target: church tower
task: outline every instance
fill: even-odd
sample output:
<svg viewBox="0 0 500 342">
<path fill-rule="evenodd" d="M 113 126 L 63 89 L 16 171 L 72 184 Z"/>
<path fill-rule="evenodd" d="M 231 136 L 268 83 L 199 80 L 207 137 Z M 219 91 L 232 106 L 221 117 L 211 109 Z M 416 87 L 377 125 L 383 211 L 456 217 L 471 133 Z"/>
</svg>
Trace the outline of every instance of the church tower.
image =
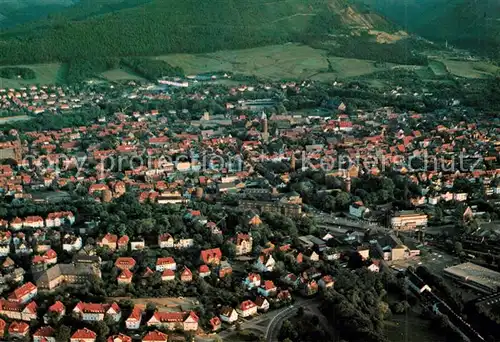
<svg viewBox="0 0 500 342">
<path fill-rule="evenodd" d="M 262 137 L 263 141 L 266 142 L 269 140 L 268 125 L 267 115 L 263 112 L 262 111 L 262 115 L 261 119 L 263 128 Z"/>
</svg>

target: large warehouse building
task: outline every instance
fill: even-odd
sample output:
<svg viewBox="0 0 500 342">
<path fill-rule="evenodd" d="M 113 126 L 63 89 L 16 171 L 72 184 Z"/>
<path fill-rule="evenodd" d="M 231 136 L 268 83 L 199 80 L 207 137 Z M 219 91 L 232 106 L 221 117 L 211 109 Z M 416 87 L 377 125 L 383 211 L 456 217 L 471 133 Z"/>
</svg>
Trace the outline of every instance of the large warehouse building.
<svg viewBox="0 0 500 342">
<path fill-rule="evenodd" d="M 500 291 L 500 273 L 478 265 L 468 262 L 444 269 L 444 274 L 456 281 L 487 294 L 495 293 Z"/>
</svg>

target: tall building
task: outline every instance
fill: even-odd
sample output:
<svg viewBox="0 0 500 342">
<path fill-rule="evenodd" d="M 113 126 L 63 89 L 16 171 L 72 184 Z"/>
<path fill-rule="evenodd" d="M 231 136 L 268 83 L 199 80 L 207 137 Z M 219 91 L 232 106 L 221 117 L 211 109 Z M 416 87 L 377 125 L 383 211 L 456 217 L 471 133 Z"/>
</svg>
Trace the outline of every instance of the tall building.
<svg viewBox="0 0 500 342">
<path fill-rule="evenodd" d="M 295 171 L 296 167 L 296 159 L 295 154 L 292 154 L 290 163 L 290 167 L 292 171 Z"/>
<path fill-rule="evenodd" d="M 267 115 L 263 112 L 261 118 L 263 127 L 262 138 L 264 142 L 267 142 L 269 140 L 268 125 Z"/>
</svg>

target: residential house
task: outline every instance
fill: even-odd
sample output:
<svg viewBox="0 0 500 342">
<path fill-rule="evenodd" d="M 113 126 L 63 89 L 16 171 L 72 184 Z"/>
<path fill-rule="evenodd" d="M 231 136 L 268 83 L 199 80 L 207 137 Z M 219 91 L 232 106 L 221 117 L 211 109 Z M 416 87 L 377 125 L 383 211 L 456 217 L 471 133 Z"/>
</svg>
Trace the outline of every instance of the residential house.
<svg viewBox="0 0 500 342">
<path fill-rule="evenodd" d="M 199 276 L 203 278 L 209 276 L 211 272 L 210 271 L 209 267 L 206 265 L 201 265 L 199 268 Z"/>
<path fill-rule="evenodd" d="M 148 326 L 156 326 L 165 327 L 170 330 L 174 330 L 179 329 L 185 331 L 196 331 L 198 328 L 198 322 L 199 318 L 193 311 L 185 312 L 162 312 L 156 311 L 147 323 Z"/>
<path fill-rule="evenodd" d="M 243 283 L 248 290 L 259 287 L 261 284 L 261 278 L 260 274 L 254 273 L 249 273 L 247 277 L 243 280 Z"/>
<path fill-rule="evenodd" d="M 318 291 L 318 285 L 316 281 L 315 280 L 311 280 L 304 283 L 302 289 L 302 294 L 305 296 L 311 296 L 317 293 Z"/>
<path fill-rule="evenodd" d="M 130 240 L 128 236 L 127 235 L 123 235 L 125 236 L 120 237 L 117 242 L 117 248 L 120 250 L 127 250 L 128 248 L 129 240 Z"/>
<path fill-rule="evenodd" d="M 269 272 L 273 271 L 276 262 L 275 261 L 271 254 L 261 254 L 257 259 L 253 266 L 254 268 L 260 272 Z"/>
<path fill-rule="evenodd" d="M 276 297 L 276 300 L 280 302 L 290 302 L 292 299 L 292 297 L 289 290 L 282 290 L 280 291 L 279 291 Z"/>
<path fill-rule="evenodd" d="M 100 321 L 104 320 L 105 315 L 109 315 L 115 322 L 119 322 L 121 318 L 121 310 L 117 303 L 108 304 L 90 303 L 79 302 L 73 309 L 73 313 L 78 314 L 82 320 L 87 321 Z"/>
<path fill-rule="evenodd" d="M 226 306 L 221 309 L 219 317 L 220 317 L 221 321 L 231 324 L 237 321 L 239 316 L 238 315 L 237 311 L 233 308 Z"/>
<path fill-rule="evenodd" d="M 277 287 L 275 286 L 274 282 L 270 280 L 266 280 L 258 289 L 258 293 L 265 297 L 267 297 L 275 295 L 277 291 Z"/>
<path fill-rule="evenodd" d="M 329 275 L 326 275 L 322 277 L 318 282 L 319 287 L 324 290 L 333 287 L 335 282 L 334 281 L 333 277 Z"/>
<path fill-rule="evenodd" d="M 194 246 L 194 240 L 192 239 L 186 238 L 188 239 L 181 239 L 175 244 L 174 245 L 175 248 L 180 249 L 189 248 Z"/>
<path fill-rule="evenodd" d="M 0 299 L 0 314 L 5 316 L 11 319 L 27 321 L 30 321 L 37 318 L 37 311 L 38 307 L 34 300 L 26 305 L 19 303 L 8 301 L 9 300 Z"/>
<path fill-rule="evenodd" d="M 174 240 L 172 236 L 170 234 L 166 233 L 164 234 L 160 234 L 158 237 L 158 244 L 160 248 L 173 248 L 174 246 Z"/>
<path fill-rule="evenodd" d="M 143 238 L 140 238 L 130 242 L 130 248 L 132 251 L 137 250 L 141 250 L 145 248 L 145 242 Z"/>
<path fill-rule="evenodd" d="M 66 315 L 66 309 L 63 303 L 57 300 L 54 304 L 49 307 L 47 312 L 44 316 L 44 323 L 47 324 L 51 323 L 51 320 L 56 322 L 60 320 L 62 317 Z"/>
<path fill-rule="evenodd" d="M 118 269 L 122 270 L 126 269 L 130 270 L 131 269 L 136 265 L 136 261 L 131 257 L 120 257 L 115 261 L 115 265 Z"/>
<path fill-rule="evenodd" d="M 245 300 L 247 301 L 244 301 L 238 306 L 237 311 L 240 317 L 248 317 L 257 314 L 257 306 L 254 302 L 250 300 Z"/>
<path fill-rule="evenodd" d="M 191 282 L 192 280 L 192 273 L 189 268 L 188 269 L 185 265 L 182 271 L 180 278 L 182 282 Z"/>
<path fill-rule="evenodd" d="M 142 339 L 142 342 L 167 342 L 168 340 L 168 335 L 160 331 L 156 330 L 155 330 L 147 333 L 146 334 Z"/>
<path fill-rule="evenodd" d="M 133 277 L 133 273 L 128 269 L 124 269 L 121 273 L 117 278 L 117 283 L 121 285 L 126 285 L 131 284 Z"/>
<path fill-rule="evenodd" d="M 269 310 L 270 305 L 268 301 L 265 297 L 259 296 L 258 296 L 255 301 L 255 303 L 258 309 L 258 311 L 261 311 L 265 312 Z"/>
<path fill-rule="evenodd" d="M 301 280 L 299 277 L 292 273 L 288 273 L 288 274 L 282 277 L 281 280 L 286 284 L 294 288 L 296 288 L 301 284 Z"/>
<path fill-rule="evenodd" d="M 62 242 L 62 249 L 68 252 L 72 252 L 80 250 L 82 247 L 82 239 L 80 236 L 70 235 L 72 234 L 67 234 L 63 237 Z"/>
<path fill-rule="evenodd" d="M 56 264 L 57 262 L 57 254 L 53 249 L 49 249 L 44 253 L 43 257 L 45 264 L 49 265 Z"/>
<path fill-rule="evenodd" d="M 161 277 L 162 281 L 170 281 L 175 280 L 175 272 L 169 269 L 165 269 L 167 270 L 164 270 Z"/>
<path fill-rule="evenodd" d="M 209 320 L 209 322 L 212 327 L 212 331 L 215 331 L 213 332 L 220 330 L 221 326 L 221 322 L 222 323 L 219 317 L 215 316 Z"/>
<path fill-rule="evenodd" d="M 320 257 L 319 258 L 319 253 L 318 255 L 315 251 L 311 251 L 313 252 L 310 252 L 308 256 L 306 257 L 308 257 L 310 261 L 319 261 Z"/>
<path fill-rule="evenodd" d="M 10 324 L 8 329 L 8 333 L 10 337 L 24 338 L 24 337 L 28 336 L 30 325 L 25 322 L 24 322 L 15 321 Z"/>
<path fill-rule="evenodd" d="M 100 247 L 106 247 L 113 251 L 116 250 L 117 246 L 117 243 L 118 239 L 117 235 L 111 234 L 112 233 L 107 233 L 105 236 L 100 239 L 97 243 Z"/>
<path fill-rule="evenodd" d="M 97 337 L 97 334 L 93 331 L 87 328 L 77 330 L 72 336 L 71 335 L 70 342 L 95 342 Z"/>
<path fill-rule="evenodd" d="M 33 333 L 33 342 L 58 342 L 55 338 L 55 332 L 56 332 L 54 328 L 50 326 L 42 326 Z"/>
<path fill-rule="evenodd" d="M 133 309 L 130 315 L 125 321 L 125 325 L 127 329 L 131 330 L 135 330 L 139 329 L 142 319 L 143 310 L 138 306 L 136 304 Z"/>
<path fill-rule="evenodd" d="M 241 255 L 248 254 L 252 252 L 253 242 L 252 236 L 250 234 L 246 234 L 238 233 L 236 237 L 236 255 Z"/>
<path fill-rule="evenodd" d="M 11 301 L 18 303 L 23 304 L 28 302 L 37 295 L 38 291 L 37 292 L 37 288 L 33 283 L 29 282 L 22 285 L 15 290 L 9 295 L 8 300 Z"/>
<path fill-rule="evenodd" d="M 222 278 L 232 273 L 232 268 L 228 261 L 226 260 L 224 260 L 220 262 L 220 263 L 215 269 L 219 278 Z"/>
<path fill-rule="evenodd" d="M 213 248 L 215 249 L 202 250 L 200 254 L 200 258 L 205 264 L 210 265 L 218 265 L 220 262 L 222 257 L 222 253 L 220 249 L 221 248 Z"/>
<path fill-rule="evenodd" d="M 162 272 L 163 271 L 166 269 L 172 270 L 175 271 L 176 269 L 176 264 L 175 260 L 171 257 L 164 257 L 162 258 L 158 258 L 156 264 L 156 271 Z"/>
<path fill-rule="evenodd" d="M 119 333 L 121 334 L 109 336 L 107 340 L 107 342 L 132 342 L 132 338 L 126 335 Z"/>
</svg>

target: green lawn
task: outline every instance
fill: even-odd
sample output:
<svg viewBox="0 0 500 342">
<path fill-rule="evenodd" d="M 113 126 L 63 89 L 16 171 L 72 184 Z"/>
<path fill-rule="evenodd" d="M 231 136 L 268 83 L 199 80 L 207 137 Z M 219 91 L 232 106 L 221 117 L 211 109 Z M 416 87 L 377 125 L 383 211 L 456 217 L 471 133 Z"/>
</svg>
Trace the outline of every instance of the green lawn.
<svg viewBox="0 0 500 342">
<path fill-rule="evenodd" d="M 114 69 L 101 73 L 101 76 L 110 81 L 134 80 L 145 81 L 145 79 L 141 77 L 130 71 L 121 68 L 119 69 Z"/>
<path fill-rule="evenodd" d="M 371 73 L 375 71 L 386 69 L 387 67 L 376 67 L 372 61 L 335 57 L 328 57 L 325 51 L 298 44 L 285 44 L 283 45 L 274 45 L 256 48 L 240 50 L 223 51 L 206 54 L 176 54 L 153 57 L 159 59 L 164 60 L 173 65 L 182 67 L 187 74 L 194 74 L 221 71 L 225 71 L 271 79 L 305 79 L 310 78 L 323 81 L 329 81 L 341 78 L 352 77 Z M 332 65 L 333 71 L 328 71 L 328 59 Z"/>
<path fill-rule="evenodd" d="M 439 60 L 447 67 L 451 74 L 461 77 L 468 78 L 485 78 L 494 76 L 500 72 L 500 68 L 494 65 L 490 64 L 486 62 L 478 61 L 459 61 L 447 59 Z"/>
<path fill-rule="evenodd" d="M 446 76 L 448 73 L 447 67 L 443 62 L 435 60 L 431 60 L 429 63 L 429 66 L 433 73 L 437 76 Z"/>
<path fill-rule="evenodd" d="M 43 85 L 47 84 L 64 83 L 64 66 L 59 63 L 50 63 L 48 64 L 20 65 L 16 66 L 29 68 L 33 70 L 36 74 L 36 78 L 32 80 L 14 79 L 10 79 L 0 78 L 0 88 L 6 88 L 10 87 L 17 88 L 28 85 L 39 84 Z"/>
</svg>

